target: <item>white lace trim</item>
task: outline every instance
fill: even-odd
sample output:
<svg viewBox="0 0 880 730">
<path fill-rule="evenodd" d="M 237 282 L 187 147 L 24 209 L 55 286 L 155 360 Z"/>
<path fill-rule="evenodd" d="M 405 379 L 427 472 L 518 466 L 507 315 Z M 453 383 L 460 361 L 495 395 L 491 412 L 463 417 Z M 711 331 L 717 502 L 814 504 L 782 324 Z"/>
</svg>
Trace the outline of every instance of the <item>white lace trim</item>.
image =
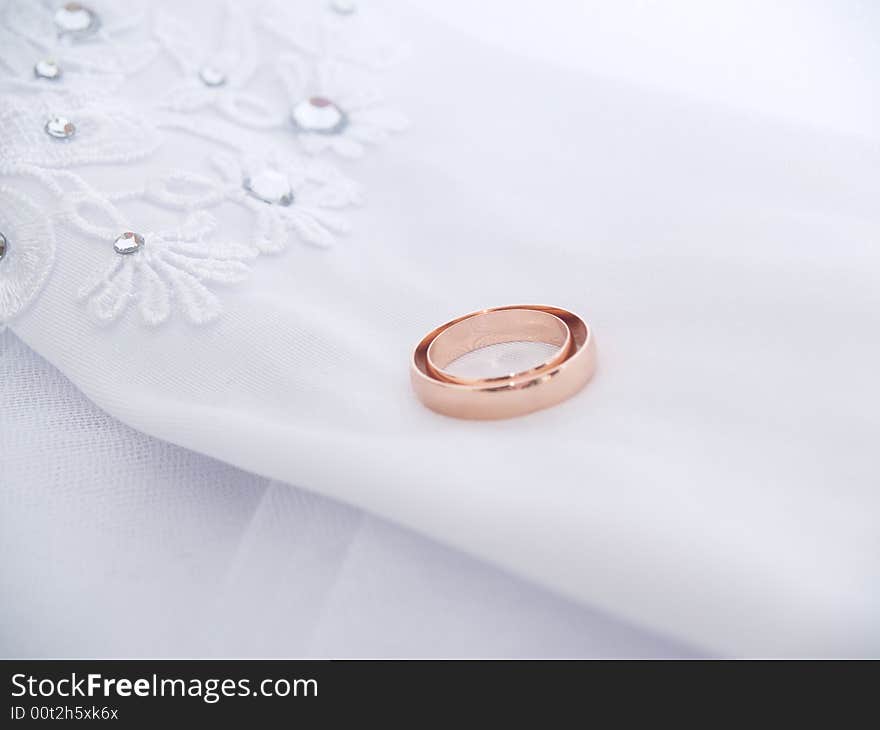
<svg viewBox="0 0 880 730">
<path fill-rule="evenodd" d="M 149 156 L 160 144 L 161 136 L 153 125 L 113 106 L 109 96 L 96 96 L 88 106 L 76 102 L 69 97 L 41 98 L 24 103 L 16 98 L 4 99 L 0 114 L 0 127 L 3 131 L 3 143 L 0 160 L 52 169 L 78 167 L 93 164 L 129 163 Z M 53 138 L 46 133 L 45 125 L 54 115 L 70 118 L 75 124 L 74 136 L 67 140 Z"/>
<path fill-rule="evenodd" d="M 49 0 L 9 0 L 0 10 L 0 123 L 4 136 L 0 157 L 0 175 L 34 178 L 64 202 L 56 222 L 105 247 L 107 264 L 99 278 L 82 286 L 80 298 L 97 321 L 110 322 L 135 307 L 144 323 L 158 326 L 177 309 L 191 323 L 202 324 L 217 318 L 223 309 L 213 286 L 238 282 L 246 277 L 253 257 L 281 252 L 293 240 L 320 247 L 331 246 L 351 228 L 344 211 L 363 202 L 360 187 L 321 157 L 326 152 L 354 158 L 408 126 L 402 114 L 387 106 L 375 87 L 378 71 L 403 58 L 403 47 L 369 12 L 337 13 L 325 2 L 271 2 L 256 16 L 232 2 L 224 2 L 222 29 L 216 39 L 194 32 L 166 11 L 157 10 L 148 21 L 141 6 L 91 0 L 84 4 L 96 12 L 101 22 L 85 36 L 60 32 L 53 17 L 61 2 Z M 0 230 L 10 241 L 9 253 L 0 261 L 0 318 L 6 322 L 38 294 L 55 258 L 51 225 L 24 196 L 2 187 L 3 205 Z M 170 128 L 193 134 L 220 148 L 207 155 L 210 173 L 172 169 L 134 189 L 101 193 L 89 186 L 78 171 L 91 165 L 124 165 L 153 155 Z M 169 58 L 179 75 L 155 109 L 131 113 L 117 103 L 114 93 L 158 54 Z M 304 158 L 276 149 L 243 149 L 237 129 L 288 130 L 305 154 Z M 211 210 L 226 203 L 237 207 L 252 218 L 250 241 L 224 241 Z M 342 122 L 329 131 L 298 124 L 292 110 L 302 103 L 332 108 Z M 125 211 L 130 200 L 177 212 L 178 226 L 157 227 L 142 213 L 132 218 Z M 58 115 L 75 123 L 75 133 L 68 139 L 55 139 L 44 131 L 47 120 Z M 136 231 L 145 241 L 136 252 L 124 255 L 114 252 L 113 241 L 125 231 Z M 58 63 L 64 76 L 53 80 L 37 77 L 33 65 L 48 58 Z M 271 59 L 260 58 L 267 37 L 282 47 Z M 256 81 L 274 80 L 279 93 L 266 93 Z M 104 220 L 99 224 L 90 219 L 96 211 Z M 150 38 L 142 39 L 147 21 Z"/>
<path fill-rule="evenodd" d="M 346 157 L 361 157 L 368 147 L 385 142 L 394 133 L 404 131 L 408 126 L 408 120 L 402 113 L 388 106 L 380 92 L 358 70 L 346 64 L 327 58 L 312 60 L 284 54 L 279 60 L 279 80 L 285 88 L 290 107 L 312 98 L 331 99 L 347 117 L 347 124 L 341 133 L 332 135 L 299 130 L 297 135 L 305 152 L 316 155 L 329 150 Z"/>
<path fill-rule="evenodd" d="M 143 196 L 152 202 L 172 208 L 186 211 L 210 209 L 224 202 L 230 202 L 247 210 L 254 219 L 254 237 L 251 243 L 254 250 L 261 253 L 275 253 L 286 248 L 291 232 L 305 242 L 318 246 L 329 246 L 335 243 L 335 236 L 350 231 L 349 223 L 336 211 L 361 203 L 360 188 L 332 167 L 318 162 L 308 162 L 302 165 L 285 164 L 276 157 L 239 157 L 222 153 L 214 156 L 212 163 L 217 172 L 216 178 L 180 170 L 150 184 L 143 192 Z M 268 204 L 247 188 L 246 183 L 257 175 L 274 175 L 288 182 L 292 200 L 288 205 Z"/>
<path fill-rule="evenodd" d="M 261 26 L 285 42 L 291 49 L 307 57 L 335 60 L 374 70 L 388 69 L 405 59 L 409 49 L 388 26 L 371 13 L 356 11 L 349 13 L 332 12 L 333 3 L 320 3 L 285 0 L 272 0 L 265 5 L 261 17 Z"/>
<path fill-rule="evenodd" d="M 145 17 L 144 2 L 113 3 L 106 0 L 91 0 L 85 4 L 94 11 L 100 19 L 100 25 L 93 35 L 75 39 L 60 32 L 54 21 L 54 13 L 64 3 L 41 0 L 6 0 L 2 12 L 2 28 L 0 35 L 11 45 L 0 45 L 0 64 L 6 67 L 18 81 L 23 81 L 34 90 L 63 93 L 76 90 L 77 83 L 54 86 L 34 79 L 33 68 L 37 61 L 47 59 L 58 61 L 64 70 L 80 80 L 84 77 L 97 85 L 108 77 L 120 77 L 135 73 L 150 64 L 156 56 L 158 46 L 152 40 L 140 41 L 132 37 L 135 30 L 142 26 Z"/>
<path fill-rule="evenodd" d="M 181 74 L 181 80 L 169 90 L 162 104 L 164 108 L 183 113 L 212 108 L 233 122 L 248 127 L 269 129 L 278 127 L 283 121 L 283 113 L 257 95 L 245 90 L 258 68 L 257 40 L 250 14 L 231 2 L 226 2 L 223 9 L 224 21 L 221 36 L 214 44 L 195 33 L 166 11 L 158 11 L 154 26 L 154 34 L 162 46 L 173 59 Z M 217 82 L 213 85 L 202 80 L 206 73 L 213 73 Z"/>
<path fill-rule="evenodd" d="M 36 204 L 26 196 L 7 187 L 0 187 L 0 231 L 6 240 L 6 250 L 0 261 L 0 326 L 15 316 L 26 307 L 41 289 L 52 267 L 55 254 L 55 238 L 52 224 L 38 208 Z"/>
<path fill-rule="evenodd" d="M 216 219 L 204 211 L 189 214 L 178 229 L 145 231 L 104 198 L 93 194 L 85 193 L 67 198 L 64 218 L 76 229 L 103 242 L 111 253 L 109 267 L 94 280 L 86 283 L 79 291 L 79 298 L 88 302 L 89 310 L 99 321 L 108 322 L 118 317 L 131 305 L 136 305 L 144 323 L 157 326 L 168 319 L 175 303 L 189 321 L 195 324 L 203 324 L 216 318 L 222 310 L 220 301 L 207 285 L 236 283 L 244 279 L 249 271 L 248 261 L 256 255 L 252 248 L 237 243 L 218 240 L 213 234 L 217 227 Z M 128 256 L 113 252 L 113 243 L 120 234 L 128 231 L 137 232 L 145 239 L 141 250 Z M 104 215 L 106 223 L 94 223 L 88 216 L 88 210 Z"/>
</svg>

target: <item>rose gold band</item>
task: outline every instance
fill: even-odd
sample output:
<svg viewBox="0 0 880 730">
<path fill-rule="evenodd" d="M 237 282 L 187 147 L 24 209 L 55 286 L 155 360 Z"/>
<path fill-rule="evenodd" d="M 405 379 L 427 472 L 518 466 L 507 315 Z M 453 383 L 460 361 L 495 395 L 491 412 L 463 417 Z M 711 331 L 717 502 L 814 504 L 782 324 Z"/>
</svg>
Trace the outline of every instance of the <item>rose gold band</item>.
<svg viewBox="0 0 880 730">
<path fill-rule="evenodd" d="M 469 314 L 442 325 L 424 337 L 414 350 L 411 366 L 411 381 L 418 398 L 428 407 L 437 412 L 454 417 L 472 419 L 497 419 L 521 415 L 554 405 L 574 395 L 588 382 L 596 367 L 595 345 L 589 327 L 580 317 L 564 309 L 539 305 L 515 305 L 489 309 Z M 550 338 L 550 344 L 560 343 L 560 350 L 554 357 L 536 368 L 500 378 L 474 379 L 469 381 L 451 380 L 443 368 L 454 359 L 470 349 L 507 341 L 545 341 Z M 551 317 L 562 322 L 568 331 L 567 335 L 560 330 Z M 477 320 L 469 325 L 459 326 L 469 320 Z M 440 343 L 432 350 L 432 344 L 439 339 Z"/>
<path fill-rule="evenodd" d="M 522 308 L 492 310 L 467 317 L 448 326 L 432 340 L 426 351 L 426 369 L 428 374 L 438 379 L 462 384 L 495 383 L 543 372 L 565 360 L 568 356 L 572 338 L 568 326 L 555 315 L 540 309 Z M 536 366 L 527 370 L 489 378 L 469 378 L 456 375 L 444 369 L 449 363 L 468 353 L 486 346 L 514 341 L 547 343 L 559 347 L 552 357 Z"/>
</svg>

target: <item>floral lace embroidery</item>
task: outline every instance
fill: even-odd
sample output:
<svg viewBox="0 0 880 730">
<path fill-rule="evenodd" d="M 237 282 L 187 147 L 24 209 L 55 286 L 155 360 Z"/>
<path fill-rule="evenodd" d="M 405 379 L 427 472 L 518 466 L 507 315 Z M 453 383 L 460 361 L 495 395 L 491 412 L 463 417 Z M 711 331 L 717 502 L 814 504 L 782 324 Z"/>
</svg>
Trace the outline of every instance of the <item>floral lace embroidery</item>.
<svg viewBox="0 0 880 730">
<path fill-rule="evenodd" d="M 0 187 L 0 233 L 3 237 L 0 261 L 0 325 L 4 324 L 26 307 L 42 287 L 51 269 L 54 258 L 55 244 L 53 227 L 34 202 L 22 194 L 6 187 Z"/>
<path fill-rule="evenodd" d="M 329 150 L 346 157 L 361 157 L 368 146 L 383 143 L 392 133 L 406 130 L 409 121 L 396 110 L 387 107 L 381 95 L 369 87 L 350 65 L 323 59 L 311 62 L 292 56 L 284 56 L 280 61 L 280 79 L 285 87 L 290 104 L 293 127 L 306 153 L 317 154 Z M 325 123 L 321 120 L 330 115 Z M 335 125 L 329 126 L 335 120 Z"/>
<path fill-rule="evenodd" d="M 334 244 L 336 235 L 347 233 L 351 227 L 336 211 L 361 202 L 360 188 L 332 167 L 312 161 L 299 165 L 280 160 L 277 156 L 251 157 L 237 157 L 227 154 L 217 154 L 212 161 L 218 177 L 209 177 L 182 171 L 177 171 L 147 187 L 144 194 L 147 199 L 165 206 L 182 210 L 208 209 L 227 201 L 247 209 L 254 218 L 252 247 L 262 253 L 275 253 L 286 247 L 290 233 L 295 233 L 303 242 L 322 247 Z"/>
<path fill-rule="evenodd" d="M 24 104 L 16 99 L 6 99 L 0 109 L 0 127 L 3 131 L 2 159 L 47 168 L 66 168 L 91 164 L 124 163 L 147 157 L 160 145 L 161 138 L 156 129 L 147 122 L 111 105 L 109 98 L 101 96 L 85 107 L 66 96 L 49 102 L 42 99 Z M 75 126 L 74 136 L 69 141 L 54 138 L 47 134 L 45 128 L 48 121 L 55 116 L 70 118 Z"/>
<path fill-rule="evenodd" d="M 11 90 L 0 102 L 0 128 L 4 129 L 0 174 L 31 177 L 64 201 L 58 220 L 106 247 L 107 270 L 79 291 L 95 319 L 108 323 L 134 307 L 148 326 L 162 324 L 178 309 L 193 324 L 215 320 L 223 308 L 212 287 L 242 281 L 254 256 L 281 252 L 293 238 L 319 247 L 331 246 L 351 228 L 342 211 L 361 202 L 361 188 L 319 156 L 326 152 L 354 158 L 407 126 L 407 119 L 387 105 L 373 87 L 375 72 L 402 58 L 402 46 L 367 12 L 333 12 L 333 3 L 271 2 L 260 13 L 227 0 L 219 35 L 196 33 L 165 11 L 152 12 L 152 38 L 143 42 L 132 33 L 141 26 L 144 6 L 96 0 L 81 4 L 52 0 L 9 0 L 0 7 L 0 90 Z M 0 231 L 12 240 L 0 266 L 0 318 L 7 320 L 31 301 L 44 283 L 54 257 L 52 226 L 25 197 L 0 187 L 3 209 Z M 73 170 L 86 165 L 121 164 L 148 157 L 159 148 L 166 128 L 187 131 L 228 150 L 207 155 L 212 173 L 172 170 L 131 190 L 100 194 Z M 180 74 L 154 109 L 127 110 L 114 96 L 127 77 L 149 66 L 160 49 Z M 212 210 L 224 205 L 236 206 L 252 216 L 249 241 L 223 241 Z M 305 153 L 304 157 L 268 150 L 235 130 L 287 130 Z M 179 226 L 152 226 L 145 214 L 129 218 L 120 205 L 129 200 L 150 203 L 179 214 Z M 113 247 L 128 230 L 139 244 L 128 249 Z M 285 48 L 261 59 L 267 37 Z M 105 223 L 93 224 L 85 212 L 100 211 Z M 264 88 L 274 81 L 281 95 Z"/>
<path fill-rule="evenodd" d="M 248 93 L 244 88 L 254 75 L 258 66 L 255 36 L 250 14 L 228 1 L 224 7 L 224 24 L 221 38 L 215 43 L 207 42 L 166 12 L 158 12 L 153 33 L 176 63 L 183 77 L 181 81 L 170 89 L 163 102 L 165 108 L 180 112 L 189 112 L 212 107 L 235 123 L 254 128 L 272 128 L 280 125 L 283 114 L 254 94 Z"/>
<path fill-rule="evenodd" d="M 350 12 L 333 11 L 333 3 L 316 3 L 305 0 L 274 0 L 266 5 L 261 15 L 262 27 L 282 40 L 293 50 L 306 56 L 339 61 L 374 70 L 386 69 L 402 61 L 408 53 L 408 48 L 398 40 L 395 33 L 373 15 L 354 9 Z"/>
<path fill-rule="evenodd" d="M 207 239 L 217 228 L 216 220 L 209 213 L 197 212 L 189 215 L 178 229 L 143 232 L 141 249 L 126 255 L 118 253 L 112 248 L 122 232 L 138 232 L 138 227 L 104 198 L 90 194 L 71 196 L 66 205 L 66 220 L 82 232 L 101 240 L 108 250 L 111 261 L 106 271 L 80 289 L 79 297 L 88 301 L 89 309 L 98 320 L 108 322 L 121 315 L 130 304 L 136 304 L 143 321 L 149 325 L 158 325 L 169 318 L 174 300 L 191 323 L 203 324 L 216 318 L 222 310 L 219 299 L 211 292 L 205 283 L 228 284 L 242 281 L 250 271 L 246 262 L 255 256 L 254 250 L 240 244 Z M 91 223 L 84 215 L 87 208 L 98 209 L 114 226 Z"/>
<path fill-rule="evenodd" d="M 138 2 L 115 3 L 108 0 L 89 0 L 85 12 L 93 12 L 95 21 L 90 28 L 77 32 L 65 32 L 56 21 L 56 14 L 65 6 L 58 2 L 47 2 L 43 0 L 7 0 L 2 17 L 3 25 L 8 35 L 17 36 L 18 42 L 15 49 L 0 51 L 7 67 L 11 65 L 22 71 L 21 64 L 29 64 L 31 79 L 35 62 L 48 58 L 57 61 L 65 71 L 69 65 L 77 70 L 97 74 L 133 74 L 151 63 L 158 49 L 152 41 L 140 42 L 129 37 L 132 31 L 140 27 L 144 17 L 143 4 Z M 31 50 L 11 60 L 11 55 L 24 49 Z"/>
</svg>

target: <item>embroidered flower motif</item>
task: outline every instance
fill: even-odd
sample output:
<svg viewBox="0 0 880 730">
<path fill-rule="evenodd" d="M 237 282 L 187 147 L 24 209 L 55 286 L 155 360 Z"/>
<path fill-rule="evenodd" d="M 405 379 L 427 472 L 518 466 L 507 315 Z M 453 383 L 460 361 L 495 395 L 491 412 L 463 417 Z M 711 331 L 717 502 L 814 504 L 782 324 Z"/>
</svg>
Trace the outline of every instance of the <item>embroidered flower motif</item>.
<svg viewBox="0 0 880 730">
<path fill-rule="evenodd" d="M 23 64 L 28 64 L 33 71 L 38 62 L 55 61 L 64 74 L 69 70 L 78 73 L 120 75 L 135 73 L 148 65 L 155 56 L 157 49 L 155 43 L 132 40 L 129 32 L 140 25 L 143 15 L 140 3 L 112 3 L 107 0 L 88 0 L 84 2 L 42 2 L 35 0 L 8 0 L 2 13 L 2 24 L 8 32 L 24 42 L 24 46 L 16 44 L 17 48 L 0 53 L 5 61 L 14 53 L 18 56 L 10 63 L 3 64 L 20 70 Z"/>
<path fill-rule="evenodd" d="M 293 130 L 308 153 L 317 154 L 329 149 L 345 157 L 358 157 L 364 154 L 366 147 L 384 142 L 391 133 L 402 131 L 408 127 L 408 120 L 400 113 L 387 107 L 380 95 L 366 86 L 365 79 L 357 77 L 353 68 L 331 61 L 319 61 L 313 64 L 305 64 L 298 57 L 284 56 L 281 62 L 281 80 L 286 89 L 290 103 L 290 121 Z"/>
<path fill-rule="evenodd" d="M 0 0 L 0 76 L 17 94 L 0 102 L 0 175 L 28 176 L 62 200 L 66 208 L 65 223 L 105 242 L 108 269 L 79 292 L 98 321 L 113 321 L 132 306 L 149 326 L 165 322 L 177 308 L 188 321 L 204 324 L 218 316 L 222 308 L 213 285 L 240 281 L 247 273 L 249 258 L 282 250 L 294 238 L 314 246 L 329 246 L 350 229 L 343 210 L 360 202 L 359 187 L 316 156 L 327 150 L 351 158 L 408 126 L 404 117 L 386 106 L 371 87 L 372 72 L 395 61 L 401 47 L 366 8 L 344 1 L 314 3 L 310 14 L 304 1 L 275 2 L 263 16 L 231 0 L 226 0 L 222 31 L 215 39 L 159 11 L 150 41 L 130 37 L 144 15 L 135 7 L 106 0 Z M 42 285 L 52 261 L 52 224 L 20 195 L 0 187 L 0 315 L 5 320 L 26 305 Z M 153 153 L 170 127 L 233 151 L 211 156 L 215 173 L 181 171 L 134 191 L 99 195 L 79 173 L 80 166 L 130 163 Z M 177 113 L 161 113 L 145 99 L 120 99 L 119 91 L 127 75 L 147 66 L 162 45 L 183 74 L 164 99 L 164 108 Z M 153 202 L 185 214 L 179 229 L 152 223 L 141 228 L 117 206 L 126 201 Z M 252 216 L 246 243 L 224 242 L 209 209 L 240 208 Z M 298 160 L 276 151 L 253 153 L 264 145 L 256 131 L 246 133 L 241 129 L 284 131 L 309 154 Z M 89 207 L 103 213 L 110 225 L 92 225 L 83 213 Z M 276 38 L 257 40 L 254 27 L 258 22 Z M 287 95 L 266 93 L 278 75 Z M 260 79 L 258 69 L 271 71 Z"/>
<path fill-rule="evenodd" d="M 61 46 L 51 51 L 41 51 L 25 39 L 0 25 L 0 73 L 4 73 L 9 87 L 17 91 L 28 93 L 54 94 L 62 96 L 69 96 L 72 100 L 87 99 L 97 94 L 115 92 L 122 84 L 124 76 L 78 59 L 66 52 L 67 46 Z"/>
<path fill-rule="evenodd" d="M 5 187 L 0 187 L 0 324 L 4 324 L 14 317 L 30 303 L 43 287 L 54 262 L 55 252 L 54 230 L 51 223 L 33 201 L 22 194 Z"/>
<path fill-rule="evenodd" d="M 214 44 L 164 11 L 157 14 L 154 31 L 155 36 L 176 63 L 185 78 L 170 89 L 162 105 L 173 111 L 186 112 L 209 108 L 213 108 L 229 119 L 242 125 L 257 128 L 276 128 L 284 114 L 258 96 L 245 92 L 244 87 L 257 70 L 256 40 L 253 31 L 250 12 L 245 8 L 227 1 L 221 38 Z"/>
<path fill-rule="evenodd" d="M 294 50 L 311 57 L 337 60 L 375 70 L 385 69 L 401 61 L 406 55 L 408 50 L 393 29 L 366 3 L 362 6 L 337 0 L 316 3 L 311 0 L 273 0 L 262 9 L 260 20 L 262 27 L 279 38 Z"/>
<path fill-rule="evenodd" d="M 107 99 L 97 98 L 88 106 L 79 105 L 64 97 L 51 104 L 43 100 L 24 104 L 18 99 L 6 98 L 0 110 L 0 128 L 4 131 L 0 153 L 2 160 L 51 168 L 64 168 L 78 165 L 126 162 L 147 156 L 157 148 L 160 142 L 157 131 L 141 119 L 113 106 Z M 67 135 L 54 134 L 52 121 L 57 119 L 63 119 L 74 125 Z"/>
<path fill-rule="evenodd" d="M 86 194 L 72 197 L 66 209 L 67 220 L 76 228 L 103 241 L 110 261 L 107 271 L 80 289 L 79 298 L 88 302 L 89 311 L 101 322 L 110 322 L 123 314 L 129 305 L 136 305 L 144 322 L 153 327 L 168 319 L 175 305 L 192 324 L 203 324 L 214 320 L 222 311 L 220 300 L 205 284 L 231 284 L 242 280 L 250 271 L 245 261 L 254 256 L 250 248 L 239 244 L 205 240 L 216 230 L 216 221 L 206 212 L 196 212 L 188 216 L 179 229 L 139 232 L 112 204 L 97 196 Z M 83 211 L 88 206 L 97 207 L 113 223 L 113 227 L 92 224 L 84 218 Z"/>
<path fill-rule="evenodd" d="M 25 93 L 55 95 L 68 98 L 77 103 L 97 95 L 118 91 L 124 80 L 124 76 L 103 72 L 76 61 L 71 61 L 62 56 L 40 58 L 35 61 L 32 53 L 15 50 L 21 39 L 13 39 L 0 28 L 0 70 L 5 69 L 9 77 L 8 84 L 11 89 Z"/>
<path fill-rule="evenodd" d="M 152 201 L 173 208 L 187 210 L 210 208 L 226 201 L 245 207 L 254 217 L 252 244 L 255 250 L 264 253 L 275 253 L 286 247 L 291 233 L 296 234 L 303 242 L 322 247 L 333 245 L 337 235 L 347 233 L 350 227 L 337 210 L 361 203 L 361 195 L 358 186 L 328 164 L 312 160 L 297 164 L 280 160 L 272 155 L 238 158 L 228 154 L 217 154 L 212 160 L 219 177 L 210 177 L 179 171 L 146 188 L 146 197 Z"/>
</svg>

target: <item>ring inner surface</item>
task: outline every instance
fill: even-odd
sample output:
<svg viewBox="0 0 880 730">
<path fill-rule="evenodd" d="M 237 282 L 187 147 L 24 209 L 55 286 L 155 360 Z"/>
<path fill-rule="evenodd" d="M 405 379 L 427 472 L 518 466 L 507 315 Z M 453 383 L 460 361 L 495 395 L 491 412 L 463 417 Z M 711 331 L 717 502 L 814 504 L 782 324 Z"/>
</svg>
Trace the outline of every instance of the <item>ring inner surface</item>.
<svg viewBox="0 0 880 730">
<path fill-rule="evenodd" d="M 518 309 L 492 311 L 475 315 L 450 326 L 435 338 L 428 349 L 428 355 L 434 367 L 445 372 L 454 362 L 455 375 L 488 378 L 509 376 L 536 368 L 551 360 L 568 341 L 570 336 L 567 325 L 554 315 L 538 310 Z M 478 375 L 457 371 L 470 369 L 481 364 L 477 359 L 465 356 L 487 349 L 482 370 L 487 359 L 492 369 L 503 371 Z M 522 363 L 526 358 L 530 361 L 512 368 L 504 366 L 505 361 Z M 513 347 L 506 348 L 501 346 L 516 343 Z"/>
</svg>

